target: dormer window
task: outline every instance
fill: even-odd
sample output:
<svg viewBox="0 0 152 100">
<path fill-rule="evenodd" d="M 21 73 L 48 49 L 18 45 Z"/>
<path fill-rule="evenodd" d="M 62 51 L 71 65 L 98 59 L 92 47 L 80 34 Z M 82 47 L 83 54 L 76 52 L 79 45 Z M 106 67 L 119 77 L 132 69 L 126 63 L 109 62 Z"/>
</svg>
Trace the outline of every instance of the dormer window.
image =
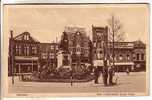
<svg viewBox="0 0 152 100">
<path fill-rule="evenodd" d="M 29 40 L 29 35 L 27 35 L 26 40 Z"/>
<path fill-rule="evenodd" d="M 24 35 L 24 40 L 29 40 L 29 35 Z"/>
</svg>

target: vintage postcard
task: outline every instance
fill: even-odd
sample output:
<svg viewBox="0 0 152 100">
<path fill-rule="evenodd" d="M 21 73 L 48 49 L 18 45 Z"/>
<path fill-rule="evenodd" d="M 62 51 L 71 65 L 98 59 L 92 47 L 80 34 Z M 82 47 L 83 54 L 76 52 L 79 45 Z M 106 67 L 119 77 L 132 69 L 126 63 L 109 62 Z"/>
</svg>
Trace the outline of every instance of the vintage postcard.
<svg viewBox="0 0 152 100">
<path fill-rule="evenodd" d="M 66 4 L 28 5 L 23 5 L 8 4 L 3 6 L 3 38 L 2 59 L 3 81 L 2 88 L 4 92 L 3 95 L 6 97 L 32 97 L 55 96 L 140 96 L 144 96 L 149 95 L 149 29 L 149 4 Z"/>
</svg>

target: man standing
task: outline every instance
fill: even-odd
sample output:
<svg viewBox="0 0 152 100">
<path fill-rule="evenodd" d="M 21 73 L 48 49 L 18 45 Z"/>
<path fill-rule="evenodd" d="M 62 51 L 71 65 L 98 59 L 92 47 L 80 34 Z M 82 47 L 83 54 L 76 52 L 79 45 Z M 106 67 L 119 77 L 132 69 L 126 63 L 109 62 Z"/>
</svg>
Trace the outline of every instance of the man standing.
<svg viewBox="0 0 152 100">
<path fill-rule="evenodd" d="M 71 86 L 73 86 L 73 70 L 71 68 L 70 72 L 70 76 Z"/>
<path fill-rule="evenodd" d="M 113 84 L 113 79 L 114 71 L 112 66 L 109 66 L 108 70 L 109 78 L 109 85 L 113 85 L 114 83 Z"/>
<path fill-rule="evenodd" d="M 99 72 L 99 67 L 95 67 L 94 72 L 95 79 L 94 82 L 96 84 L 98 84 Z"/>
<path fill-rule="evenodd" d="M 107 86 L 107 83 L 108 73 L 107 60 L 104 61 L 104 66 L 102 70 L 102 73 L 104 86 Z"/>
</svg>

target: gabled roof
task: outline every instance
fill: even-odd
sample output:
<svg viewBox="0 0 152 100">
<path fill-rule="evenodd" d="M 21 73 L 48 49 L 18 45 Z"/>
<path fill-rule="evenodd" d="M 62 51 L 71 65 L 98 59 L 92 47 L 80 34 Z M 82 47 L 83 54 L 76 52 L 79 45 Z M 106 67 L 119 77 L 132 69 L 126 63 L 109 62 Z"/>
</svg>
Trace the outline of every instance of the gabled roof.
<svg viewBox="0 0 152 100">
<path fill-rule="evenodd" d="M 39 41 L 31 36 L 29 32 L 26 31 L 14 37 L 14 40 L 21 40 L 19 41 L 23 40 L 25 35 L 28 35 L 29 36 L 29 40 L 27 41 L 39 42 Z"/>
</svg>

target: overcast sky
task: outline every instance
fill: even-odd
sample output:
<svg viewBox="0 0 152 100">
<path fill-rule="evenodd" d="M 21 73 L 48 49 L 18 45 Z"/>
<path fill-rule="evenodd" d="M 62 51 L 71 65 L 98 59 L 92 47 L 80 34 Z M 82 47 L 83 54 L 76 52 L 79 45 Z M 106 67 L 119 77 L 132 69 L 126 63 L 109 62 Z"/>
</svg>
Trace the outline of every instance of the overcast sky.
<svg viewBox="0 0 152 100">
<path fill-rule="evenodd" d="M 86 28 L 87 35 L 91 35 L 91 25 L 97 26 L 101 26 L 105 27 L 107 25 L 107 21 L 111 14 L 113 14 L 117 16 L 123 24 L 123 30 L 125 31 L 126 41 L 132 41 L 140 39 L 141 40 L 145 42 L 147 42 L 149 29 L 149 9 L 147 5 L 146 4 L 140 5 L 142 4 L 127 5 L 129 4 L 117 5 L 107 5 L 56 5 L 58 6 L 52 5 L 35 5 L 37 6 L 29 5 L 19 5 L 17 6 L 13 5 L 9 6 L 5 6 L 4 12 L 4 32 L 9 33 L 10 29 L 14 31 L 14 36 L 15 36 L 25 31 L 26 31 L 30 32 L 32 36 L 41 42 L 48 42 L 55 41 L 57 36 L 59 40 L 65 26 L 77 26 Z"/>
</svg>

